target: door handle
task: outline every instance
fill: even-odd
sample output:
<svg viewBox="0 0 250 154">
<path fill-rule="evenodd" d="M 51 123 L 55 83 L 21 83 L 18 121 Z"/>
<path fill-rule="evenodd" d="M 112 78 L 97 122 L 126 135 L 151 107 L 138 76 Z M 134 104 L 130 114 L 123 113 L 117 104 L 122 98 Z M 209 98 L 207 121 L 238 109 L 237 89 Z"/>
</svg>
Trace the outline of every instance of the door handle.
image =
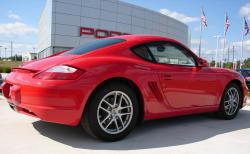
<svg viewBox="0 0 250 154">
<path fill-rule="evenodd" d="M 166 80 L 173 80 L 173 77 L 170 75 L 163 75 L 163 79 Z"/>
</svg>

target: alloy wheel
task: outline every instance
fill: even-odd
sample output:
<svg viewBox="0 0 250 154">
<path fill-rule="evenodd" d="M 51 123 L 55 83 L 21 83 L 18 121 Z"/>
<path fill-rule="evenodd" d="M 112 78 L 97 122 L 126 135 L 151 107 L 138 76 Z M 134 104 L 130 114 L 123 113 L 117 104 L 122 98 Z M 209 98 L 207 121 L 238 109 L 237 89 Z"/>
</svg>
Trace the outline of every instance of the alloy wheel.
<svg viewBox="0 0 250 154">
<path fill-rule="evenodd" d="M 100 102 L 97 111 L 97 115 L 98 123 L 102 130 L 109 134 L 118 134 L 124 131 L 129 125 L 131 121 L 133 114 L 133 107 L 132 102 L 128 95 L 121 91 L 112 91 L 105 95 Z"/>
<path fill-rule="evenodd" d="M 234 87 L 230 87 L 232 88 L 229 88 L 226 94 L 226 96 L 224 102 L 224 108 L 227 115 L 231 115 L 235 114 L 235 111 L 236 113 L 239 106 L 240 99 L 239 98 L 239 94 L 238 90 Z"/>
</svg>

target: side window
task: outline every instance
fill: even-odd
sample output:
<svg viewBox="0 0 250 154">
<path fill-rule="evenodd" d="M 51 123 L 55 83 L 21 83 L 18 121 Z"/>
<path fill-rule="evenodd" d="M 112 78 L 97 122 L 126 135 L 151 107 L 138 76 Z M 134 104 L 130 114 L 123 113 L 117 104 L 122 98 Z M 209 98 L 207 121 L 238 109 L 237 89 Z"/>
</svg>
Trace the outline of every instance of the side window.
<svg viewBox="0 0 250 154">
<path fill-rule="evenodd" d="M 191 66 L 195 66 L 195 61 L 190 53 L 184 49 L 175 45 L 173 45 L 169 43 L 154 43 L 156 44 L 151 44 L 147 45 L 148 48 L 152 54 L 157 63 L 168 64 L 180 65 Z"/>
<path fill-rule="evenodd" d="M 146 60 L 152 61 L 152 58 L 148 51 L 148 50 L 145 46 L 141 45 L 143 46 L 134 47 L 132 50 L 136 55 Z"/>
</svg>

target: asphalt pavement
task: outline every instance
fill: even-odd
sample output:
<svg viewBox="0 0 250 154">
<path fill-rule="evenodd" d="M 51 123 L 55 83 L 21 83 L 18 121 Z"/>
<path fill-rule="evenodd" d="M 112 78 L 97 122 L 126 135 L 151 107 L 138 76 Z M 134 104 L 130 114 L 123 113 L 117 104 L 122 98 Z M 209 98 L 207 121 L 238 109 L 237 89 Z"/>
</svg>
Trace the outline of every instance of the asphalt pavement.
<svg viewBox="0 0 250 154">
<path fill-rule="evenodd" d="M 146 154 L 158 153 L 179 154 L 207 154 L 216 153 L 239 154 L 249 154 L 250 148 L 250 105 L 244 108 L 235 119 L 229 121 L 219 120 L 208 114 L 194 115 L 167 119 L 157 120 L 146 122 L 136 128 L 128 137 L 123 140 L 118 142 L 106 143 L 89 137 L 80 127 L 73 127 L 43 122 L 38 119 L 17 113 L 11 110 L 4 99 L 0 95 L 0 153 L 5 154 L 76 154 L 80 153 L 85 154 L 91 153 L 98 154 L 126 153 L 135 154 L 141 153 Z"/>
</svg>

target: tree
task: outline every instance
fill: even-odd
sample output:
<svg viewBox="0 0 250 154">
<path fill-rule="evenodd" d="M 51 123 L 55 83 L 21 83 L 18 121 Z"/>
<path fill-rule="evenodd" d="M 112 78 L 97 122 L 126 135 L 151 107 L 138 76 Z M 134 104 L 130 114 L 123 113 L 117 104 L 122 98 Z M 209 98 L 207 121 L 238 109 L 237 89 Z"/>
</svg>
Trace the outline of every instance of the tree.
<svg viewBox="0 0 250 154">
<path fill-rule="evenodd" d="M 233 69 L 233 63 L 232 62 L 228 62 L 226 63 L 225 64 L 225 68 L 232 69 Z"/>
<path fill-rule="evenodd" d="M 249 58 L 245 60 L 243 64 L 243 68 L 250 68 L 250 58 Z"/>
<path fill-rule="evenodd" d="M 210 67 L 215 67 L 215 61 L 214 60 L 210 62 Z"/>
<path fill-rule="evenodd" d="M 22 61 L 22 56 L 21 55 L 17 55 L 17 54 L 11 57 L 6 58 L 8 59 L 11 59 L 11 61 Z"/>
</svg>

